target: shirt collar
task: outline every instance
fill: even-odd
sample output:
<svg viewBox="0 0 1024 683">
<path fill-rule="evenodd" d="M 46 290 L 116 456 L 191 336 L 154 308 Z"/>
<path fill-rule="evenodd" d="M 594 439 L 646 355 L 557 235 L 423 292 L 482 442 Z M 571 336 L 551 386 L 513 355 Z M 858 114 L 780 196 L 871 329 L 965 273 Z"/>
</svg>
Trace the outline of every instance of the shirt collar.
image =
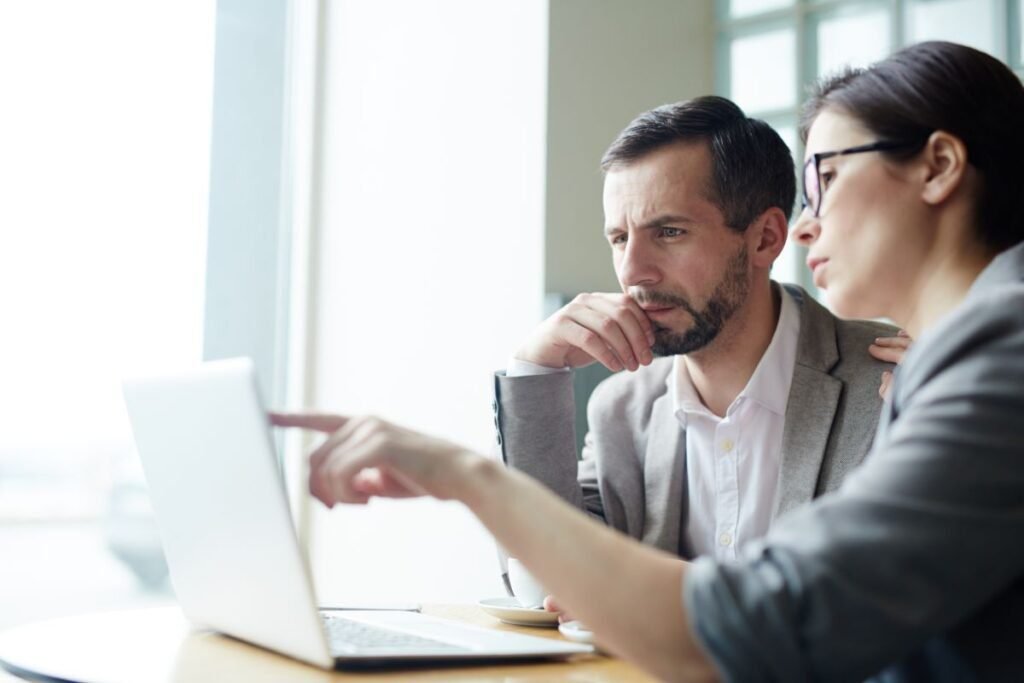
<svg viewBox="0 0 1024 683">
<path fill-rule="evenodd" d="M 779 416 L 784 416 L 796 358 L 796 350 L 800 326 L 800 317 L 791 296 L 784 287 L 779 286 L 781 303 L 779 319 L 771 341 L 747 384 L 730 407 L 737 405 L 743 398 L 753 401 Z M 714 416 L 702 402 L 692 382 L 682 355 L 675 355 L 673 359 L 673 371 L 668 378 L 675 412 L 678 418 L 685 423 L 687 415 L 698 415 Z"/>
<path fill-rule="evenodd" d="M 783 287 L 779 287 L 781 303 L 780 317 L 771 341 L 746 386 L 739 396 L 755 401 L 779 416 L 784 416 L 795 363 L 797 342 L 799 335 L 800 321 L 795 305 L 790 296 Z"/>
<path fill-rule="evenodd" d="M 703 403 L 698 394 L 689 375 L 688 369 L 683 359 L 683 355 L 674 355 L 673 360 L 673 372 L 668 375 L 674 408 L 674 412 L 679 420 L 685 424 L 688 415 L 702 415 L 716 418 Z"/>
</svg>

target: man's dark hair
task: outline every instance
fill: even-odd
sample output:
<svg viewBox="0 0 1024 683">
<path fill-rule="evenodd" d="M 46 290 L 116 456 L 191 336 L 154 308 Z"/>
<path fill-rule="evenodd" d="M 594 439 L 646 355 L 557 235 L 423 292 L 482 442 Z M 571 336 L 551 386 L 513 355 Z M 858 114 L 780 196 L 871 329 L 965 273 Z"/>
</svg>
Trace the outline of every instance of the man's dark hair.
<svg viewBox="0 0 1024 683">
<path fill-rule="evenodd" d="M 604 154 L 600 166 L 606 173 L 617 167 L 627 166 L 653 151 L 675 143 L 705 141 L 710 149 L 712 167 L 708 197 L 722 211 L 726 224 L 741 233 L 762 213 L 772 207 L 779 207 L 788 219 L 792 211 L 796 192 L 794 163 L 790 151 L 776 131 L 763 121 L 747 117 L 735 103 L 717 96 L 705 96 L 683 102 L 661 106 L 640 115 L 623 130 Z"/>
<path fill-rule="evenodd" d="M 913 148 L 882 153 L 894 161 L 915 156 L 934 131 L 941 130 L 956 136 L 966 145 L 969 163 L 977 170 L 982 180 L 979 196 L 974 199 L 978 239 L 997 252 L 1024 241 L 1024 173 L 1020 172 L 1024 157 L 1024 87 L 1011 70 L 994 57 L 962 45 L 939 41 L 914 44 L 865 69 L 849 69 L 820 82 L 804 106 L 800 133 L 805 142 L 810 125 L 822 110 L 830 109 L 853 117 L 880 139 L 916 143 Z"/>
</svg>

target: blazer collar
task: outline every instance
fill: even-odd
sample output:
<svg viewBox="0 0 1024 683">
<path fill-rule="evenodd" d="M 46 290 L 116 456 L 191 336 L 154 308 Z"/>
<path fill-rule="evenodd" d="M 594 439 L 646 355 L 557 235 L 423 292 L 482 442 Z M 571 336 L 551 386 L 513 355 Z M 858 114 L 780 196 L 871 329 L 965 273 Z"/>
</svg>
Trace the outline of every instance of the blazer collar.
<svg viewBox="0 0 1024 683">
<path fill-rule="evenodd" d="M 781 463 L 774 517 L 812 499 L 817 489 L 819 475 L 841 395 L 842 383 L 829 374 L 839 360 L 835 320 L 830 313 L 801 288 L 787 284 L 787 289 L 799 306 L 801 322 L 797 346 L 797 356 L 787 404 L 783 433 Z"/>
<path fill-rule="evenodd" d="M 684 433 L 675 415 L 674 403 L 671 392 L 665 392 L 654 401 L 650 421 L 650 429 L 644 456 L 644 468 L 645 512 L 642 540 L 646 543 L 670 552 L 685 553 L 682 542 L 686 523 L 688 499 L 685 483 L 687 478 Z"/>
<path fill-rule="evenodd" d="M 972 297 L 983 293 L 992 286 L 1021 281 L 1024 277 L 1024 242 L 999 253 L 978 276 L 972 286 L 968 296 Z"/>
<path fill-rule="evenodd" d="M 839 354 L 836 338 L 836 328 L 834 316 L 802 288 L 795 285 L 783 285 L 798 305 L 801 323 L 798 345 L 797 365 L 803 365 L 818 371 L 828 373 L 839 362 Z"/>
</svg>

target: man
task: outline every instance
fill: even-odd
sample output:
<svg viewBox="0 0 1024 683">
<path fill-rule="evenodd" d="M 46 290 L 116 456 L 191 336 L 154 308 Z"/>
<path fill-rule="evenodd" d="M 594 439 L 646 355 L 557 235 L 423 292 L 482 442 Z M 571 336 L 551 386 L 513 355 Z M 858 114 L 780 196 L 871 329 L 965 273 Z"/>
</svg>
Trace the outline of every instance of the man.
<svg viewBox="0 0 1024 683">
<path fill-rule="evenodd" d="M 720 97 L 704 97 L 647 111 L 622 131 L 603 157 L 605 230 L 622 293 L 582 294 L 539 326 L 496 379 L 494 408 L 504 462 L 539 479 L 565 499 L 633 537 L 686 558 L 709 554 L 720 559 L 735 558 L 738 546 L 764 535 L 778 515 L 838 486 L 869 450 L 881 408 L 878 376 L 889 367 L 867 353 L 876 338 L 895 334 L 895 329 L 878 323 L 838 320 L 799 287 L 772 283 L 768 271 L 784 247 L 795 189 L 792 157 L 782 139 L 764 122 L 747 118 L 735 104 Z M 618 373 L 602 383 L 590 399 L 583 460 L 577 464 L 573 424 L 574 406 L 571 370 L 597 361 Z"/>
</svg>

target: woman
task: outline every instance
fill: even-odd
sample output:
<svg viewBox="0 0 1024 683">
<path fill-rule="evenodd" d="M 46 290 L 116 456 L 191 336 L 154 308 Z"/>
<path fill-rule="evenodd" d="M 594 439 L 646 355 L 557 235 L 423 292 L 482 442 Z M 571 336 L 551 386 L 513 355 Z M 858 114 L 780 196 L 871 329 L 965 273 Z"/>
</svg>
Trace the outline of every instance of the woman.
<svg viewBox="0 0 1024 683">
<path fill-rule="evenodd" d="M 370 496 L 430 495 L 464 502 L 506 548 L 558 596 L 558 603 L 590 626 L 604 646 L 667 680 L 860 680 L 877 674 L 884 680 L 999 680 L 1024 671 L 1024 292 L 1024 172 L 1024 87 L 1003 64 L 975 50 L 947 43 L 925 43 L 908 48 L 866 70 L 825 81 L 805 108 L 805 208 L 790 235 L 809 248 L 808 264 L 836 310 L 847 317 L 891 317 L 916 340 L 899 370 L 871 454 L 839 491 L 791 513 L 762 541 L 747 546 L 738 562 L 721 563 L 705 557 L 688 564 L 620 536 L 584 517 L 528 478 L 451 444 L 369 418 L 274 415 L 276 424 L 320 429 L 332 434 L 311 457 L 311 490 L 324 504 L 365 502 Z"/>
</svg>

